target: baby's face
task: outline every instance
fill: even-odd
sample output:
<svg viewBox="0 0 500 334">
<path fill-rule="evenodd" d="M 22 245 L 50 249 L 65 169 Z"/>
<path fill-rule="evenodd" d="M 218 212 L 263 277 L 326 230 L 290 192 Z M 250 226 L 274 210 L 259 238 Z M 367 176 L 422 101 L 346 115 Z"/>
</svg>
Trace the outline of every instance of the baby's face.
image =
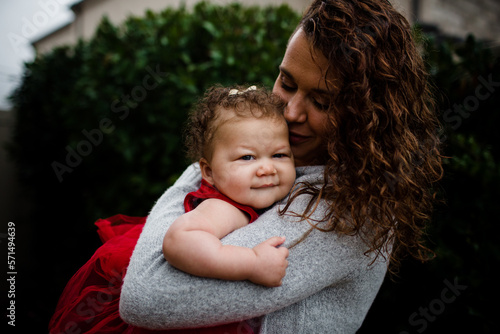
<svg viewBox="0 0 500 334">
<path fill-rule="evenodd" d="M 288 129 L 284 119 L 262 118 L 244 118 L 244 119 L 227 122 L 221 125 L 217 130 L 210 167 L 212 171 L 212 182 L 219 191 L 238 203 L 250 206 L 257 209 L 266 208 L 287 195 L 295 181 L 295 168 L 288 137 Z"/>
</svg>

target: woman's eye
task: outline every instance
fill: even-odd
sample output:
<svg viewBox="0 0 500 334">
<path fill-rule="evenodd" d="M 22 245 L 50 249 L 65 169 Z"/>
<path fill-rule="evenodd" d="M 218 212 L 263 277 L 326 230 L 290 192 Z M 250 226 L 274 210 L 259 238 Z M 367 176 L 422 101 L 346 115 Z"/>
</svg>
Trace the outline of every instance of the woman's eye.
<svg viewBox="0 0 500 334">
<path fill-rule="evenodd" d="M 319 109 L 320 110 L 327 111 L 329 109 L 330 105 L 329 103 L 325 104 L 319 102 L 315 99 L 312 99 L 312 101 L 315 107 Z"/>
<path fill-rule="evenodd" d="M 292 92 L 296 90 L 296 88 L 292 86 L 291 85 L 286 83 L 287 80 L 283 74 L 280 74 L 281 82 L 281 88 L 285 90 L 285 91 Z"/>
<path fill-rule="evenodd" d="M 240 160 L 246 160 L 246 161 L 254 159 L 253 158 L 253 156 L 251 155 L 245 155 L 241 157 L 240 156 Z"/>
<path fill-rule="evenodd" d="M 292 92 L 296 89 L 295 88 L 288 86 L 283 83 L 281 84 L 281 88 L 288 92 Z"/>
</svg>

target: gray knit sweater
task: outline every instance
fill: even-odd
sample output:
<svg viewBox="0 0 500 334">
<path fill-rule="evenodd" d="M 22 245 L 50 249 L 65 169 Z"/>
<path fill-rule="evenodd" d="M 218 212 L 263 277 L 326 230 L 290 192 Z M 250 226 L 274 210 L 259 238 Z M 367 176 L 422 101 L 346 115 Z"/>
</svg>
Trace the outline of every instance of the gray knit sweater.
<svg viewBox="0 0 500 334">
<path fill-rule="evenodd" d="M 121 292 L 120 315 L 126 322 L 142 327 L 153 329 L 200 327 L 260 317 L 261 326 L 260 333 L 268 334 L 355 333 L 360 326 L 381 285 L 387 269 L 387 263 L 381 257 L 371 264 L 373 257 L 364 255 L 367 246 L 358 237 L 338 235 L 332 232 L 324 232 L 314 229 L 305 239 L 290 250 L 289 265 L 281 287 L 269 288 L 246 281 L 227 281 L 191 276 L 172 267 L 164 260 L 162 252 L 162 240 L 167 229 L 176 218 L 184 213 L 183 200 L 187 193 L 198 189 L 201 179 L 198 165 L 191 165 L 174 185 L 165 192 L 152 209 L 132 256 Z M 259 217 L 255 222 L 230 234 L 223 239 L 223 243 L 251 247 L 273 236 L 286 236 L 285 246 L 289 246 L 301 238 L 310 228 L 309 224 L 294 217 L 278 215 L 278 207 L 284 203 L 278 203 Z M 319 185 L 322 181 L 323 166 L 297 168 L 297 182 L 304 181 Z M 302 212 L 308 201 L 307 194 L 293 202 L 290 208 L 291 212 Z M 321 202 L 312 218 L 321 217 L 327 205 Z"/>
</svg>

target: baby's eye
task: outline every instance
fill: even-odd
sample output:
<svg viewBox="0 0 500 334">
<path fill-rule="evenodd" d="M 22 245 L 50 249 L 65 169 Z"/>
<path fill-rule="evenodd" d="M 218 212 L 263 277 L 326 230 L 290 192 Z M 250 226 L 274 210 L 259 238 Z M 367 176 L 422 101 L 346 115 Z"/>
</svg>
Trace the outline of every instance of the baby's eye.
<svg viewBox="0 0 500 334">
<path fill-rule="evenodd" d="M 239 158 L 242 160 L 248 160 L 246 161 L 251 160 L 254 158 L 252 155 L 251 155 L 245 155 Z"/>
<path fill-rule="evenodd" d="M 277 153 L 279 154 L 275 154 L 274 153 L 273 158 L 283 158 L 287 157 L 287 154 L 281 153 Z"/>
</svg>

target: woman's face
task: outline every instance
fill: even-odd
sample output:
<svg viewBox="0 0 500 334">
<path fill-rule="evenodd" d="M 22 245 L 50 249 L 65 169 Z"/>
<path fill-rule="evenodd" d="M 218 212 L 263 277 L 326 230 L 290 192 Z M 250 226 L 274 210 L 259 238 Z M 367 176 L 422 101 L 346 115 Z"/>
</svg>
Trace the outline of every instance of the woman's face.
<svg viewBox="0 0 500 334">
<path fill-rule="evenodd" d="M 286 103 L 284 115 L 289 127 L 289 138 L 296 165 L 301 166 L 323 163 L 326 156 L 326 150 L 323 141 L 326 131 L 327 113 L 332 93 L 328 91 L 325 81 L 326 70 L 328 66 L 328 62 L 321 52 L 311 48 L 309 43 L 302 29 L 298 29 L 292 37 L 288 45 L 282 62 L 280 66 L 280 73 L 274 85 L 273 92 L 280 96 Z"/>
</svg>

